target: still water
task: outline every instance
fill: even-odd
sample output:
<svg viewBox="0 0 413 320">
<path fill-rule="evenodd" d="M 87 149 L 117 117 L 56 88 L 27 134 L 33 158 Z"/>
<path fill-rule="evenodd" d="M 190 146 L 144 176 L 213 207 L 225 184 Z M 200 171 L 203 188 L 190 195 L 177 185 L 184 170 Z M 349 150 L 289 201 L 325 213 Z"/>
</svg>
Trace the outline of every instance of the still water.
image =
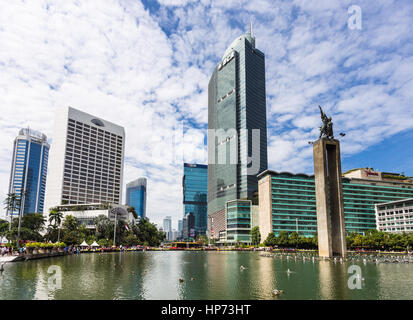
<svg viewBox="0 0 413 320">
<path fill-rule="evenodd" d="M 413 264 L 357 263 L 361 269 L 363 281 L 361 289 L 349 289 L 347 284 L 349 276 L 348 269 L 352 262 L 338 263 L 323 261 L 300 260 L 260 257 L 258 252 L 229 252 L 151 251 L 153 252 L 95 253 L 11 263 L 5 265 L 5 270 L 0 277 L 0 299 L 213 299 L 360 299 L 413 299 Z M 61 271 L 61 289 L 50 287 L 51 276 L 48 272 L 49 266 L 59 266 Z M 285 293 L 277 297 L 272 296 L 272 289 L 283 289 Z"/>
</svg>

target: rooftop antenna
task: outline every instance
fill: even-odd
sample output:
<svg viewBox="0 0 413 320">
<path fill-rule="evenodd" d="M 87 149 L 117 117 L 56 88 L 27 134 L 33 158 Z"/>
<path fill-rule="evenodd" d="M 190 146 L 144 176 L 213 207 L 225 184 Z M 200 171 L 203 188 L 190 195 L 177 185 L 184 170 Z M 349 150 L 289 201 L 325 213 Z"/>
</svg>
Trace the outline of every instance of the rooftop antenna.
<svg viewBox="0 0 413 320">
<path fill-rule="evenodd" d="M 250 32 L 252 38 L 253 36 L 253 25 L 251 17 L 250 19 Z"/>
</svg>

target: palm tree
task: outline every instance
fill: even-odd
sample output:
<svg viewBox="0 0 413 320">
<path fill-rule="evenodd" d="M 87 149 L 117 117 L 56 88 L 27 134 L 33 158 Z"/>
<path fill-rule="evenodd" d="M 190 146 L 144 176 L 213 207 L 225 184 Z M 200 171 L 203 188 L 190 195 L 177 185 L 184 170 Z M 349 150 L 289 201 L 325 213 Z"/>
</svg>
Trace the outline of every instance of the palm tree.
<svg viewBox="0 0 413 320">
<path fill-rule="evenodd" d="M 9 230 L 11 230 L 12 220 L 13 212 L 19 209 L 20 209 L 21 201 L 20 196 L 13 192 L 14 193 L 9 193 L 3 203 L 4 203 L 5 207 L 3 208 L 7 210 L 7 215 L 10 211 L 11 212 L 10 217 L 10 221 Z"/>
<path fill-rule="evenodd" d="M 49 218 L 49 223 L 54 225 L 55 229 L 57 226 L 58 230 L 58 238 L 57 242 L 61 241 L 60 240 L 60 225 L 63 217 L 63 213 L 61 212 L 56 208 L 52 208 L 50 209 Z"/>
</svg>

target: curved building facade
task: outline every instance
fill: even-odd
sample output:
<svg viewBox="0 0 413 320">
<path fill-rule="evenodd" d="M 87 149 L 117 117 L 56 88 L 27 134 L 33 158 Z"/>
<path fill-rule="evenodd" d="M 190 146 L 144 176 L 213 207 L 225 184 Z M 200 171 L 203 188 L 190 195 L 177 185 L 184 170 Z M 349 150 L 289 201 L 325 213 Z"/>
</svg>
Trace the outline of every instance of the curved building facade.
<svg viewBox="0 0 413 320">
<path fill-rule="evenodd" d="M 30 129 L 21 129 L 14 142 L 13 155 L 9 188 L 9 193 L 15 193 L 21 200 L 21 208 L 22 214 L 31 213 L 43 213 L 46 184 L 47 170 L 49 150 L 49 146 L 46 135 Z M 19 209 L 14 212 L 7 212 L 7 214 L 15 216 L 19 214 Z"/>
</svg>

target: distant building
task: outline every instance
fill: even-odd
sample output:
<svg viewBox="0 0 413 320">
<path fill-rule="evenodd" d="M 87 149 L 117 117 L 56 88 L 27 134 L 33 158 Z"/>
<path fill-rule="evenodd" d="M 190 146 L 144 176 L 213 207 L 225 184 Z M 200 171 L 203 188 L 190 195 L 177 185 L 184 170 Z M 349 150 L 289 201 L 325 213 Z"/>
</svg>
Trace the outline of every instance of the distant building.
<svg viewBox="0 0 413 320">
<path fill-rule="evenodd" d="M 116 216 L 117 221 L 123 220 L 132 225 L 135 225 L 136 220 L 132 214 L 127 211 L 127 206 L 120 205 L 114 204 L 83 204 L 81 205 L 63 205 L 57 206 L 58 210 L 63 213 L 63 220 L 69 215 L 73 216 L 78 220 L 80 224 L 85 226 L 88 229 L 95 229 L 96 227 L 94 222 L 95 218 L 102 215 L 108 218 L 112 221 L 114 221 Z"/>
<path fill-rule="evenodd" d="M 208 165 L 184 163 L 183 190 L 183 195 L 184 215 L 185 217 L 188 213 L 192 213 L 194 218 L 194 229 L 195 237 L 199 235 L 205 235 L 207 228 L 207 209 L 208 201 L 207 203 L 208 181 Z"/>
<path fill-rule="evenodd" d="M 262 240 L 266 239 L 268 233 L 273 232 L 277 235 L 282 231 L 292 232 L 297 230 L 300 235 L 311 236 L 317 233 L 315 184 L 313 175 L 301 174 L 295 174 L 287 172 L 278 172 L 267 170 L 258 175 L 259 181 L 259 224 Z M 342 182 L 346 233 L 356 232 L 362 233 L 370 229 L 376 229 L 376 221 L 375 204 L 379 204 L 413 197 L 413 184 L 405 176 L 380 172 L 369 169 L 356 169 L 343 174 Z"/>
<path fill-rule="evenodd" d="M 376 220 L 377 230 L 380 231 L 394 233 L 413 232 L 413 198 L 406 199 L 388 202 L 375 205 Z"/>
<path fill-rule="evenodd" d="M 178 223 L 178 237 L 181 238 L 182 238 L 183 226 L 183 220 L 179 220 Z"/>
<path fill-rule="evenodd" d="M 147 188 L 147 178 L 140 178 L 131 182 L 126 185 L 126 205 L 134 207 L 137 214 L 141 219 L 146 218 L 146 210 Z"/>
<path fill-rule="evenodd" d="M 44 212 L 48 214 L 50 208 L 66 204 L 71 205 L 96 203 L 100 204 L 104 203 L 121 204 L 122 190 L 123 166 L 125 135 L 124 128 L 118 125 L 70 107 L 65 107 L 57 111 L 50 160 Z"/>
<path fill-rule="evenodd" d="M 191 212 L 190 212 L 186 214 L 184 220 L 183 218 L 184 223 L 183 230 L 183 240 L 196 240 L 195 221 L 195 217 L 193 213 Z"/>
<path fill-rule="evenodd" d="M 169 216 L 168 216 L 164 218 L 163 223 L 163 229 L 166 235 L 166 240 L 172 241 L 172 218 Z"/>
<path fill-rule="evenodd" d="M 21 211 L 23 215 L 27 213 L 43 213 L 45 194 L 49 152 L 49 146 L 46 135 L 30 129 L 21 129 L 18 136 L 14 139 L 13 155 L 8 193 L 15 193 L 21 200 Z M 12 212 L 6 212 L 6 215 L 19 216 L 19 210 Z"/>
<path fill-rule="evenodd" d="M 174 229 L 173 228 L 172 235 L 172 239 L 170 240 L 175 241 L 178 239 L 178 231 Z"/>
</svg>

